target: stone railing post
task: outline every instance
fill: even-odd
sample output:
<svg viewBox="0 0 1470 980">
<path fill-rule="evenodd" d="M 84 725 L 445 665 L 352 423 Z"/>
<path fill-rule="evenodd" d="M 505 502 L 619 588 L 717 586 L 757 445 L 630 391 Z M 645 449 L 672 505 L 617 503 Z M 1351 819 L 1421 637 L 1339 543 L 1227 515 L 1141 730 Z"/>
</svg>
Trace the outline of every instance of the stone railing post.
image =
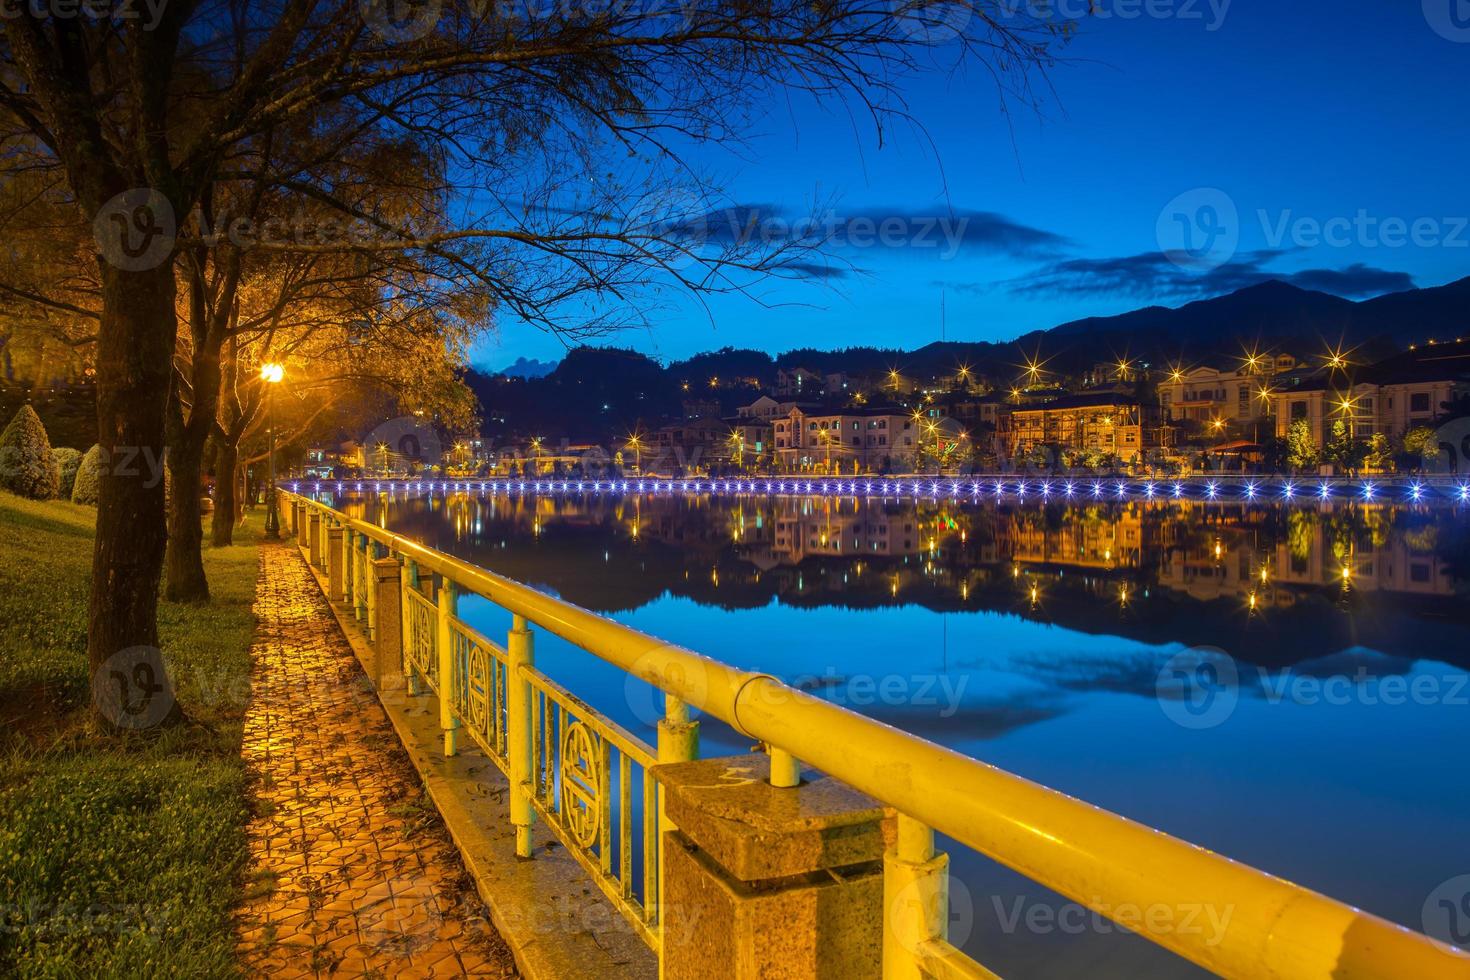
<svg viewBox="0 0 1470 980">
<path fill-rule="evenodd" d="M 353 538 L 350 560 L 352 564 L 353 588 L 349 594 L 348 603 L 352 607 L 355 619 L 362 623 L 365 629 L 368 627 L 366 597 L 361 587 L 366 582 L 366 554 L 368 546 L 368 540 L 364 534 L 356 533 Z"/>
<path fill-rule="evenodd" d="M 343 559 L 343 540 L 345 531 L 340 527 L 330 527 L 327 531 L 328 543 L 327 552 L 328 601 L 341 601 L 345 586 L 345 563 Z"/>
<path fill-rule="evenodd" d="M 403 667 L 401 611 L 402 594 L 401 565 L 395 557 L 384 557 L 372 561 L 371 593 L 375 598 L 376 624 L 372 681 L 377 690 L 400 689 L 403 685 L 402 671 Z"/>
<path fill-rule="evenodd" d="M 510 789 L 510 814 L 516 837 L 516 854 L 521 857 L 531 857 L 531 827 L 534 813 L 532 805 L 532 772 L 531 687 L 522 672 L 534 664 L 534 637 L 524 617 L 517 615 L 513 619 L 507 642 L 507 748 Z"/>
<path fill-rule="evenodd" d="M 456 697 L 455 647 L 452 620 L 457 614 L 459 589 L 452 580 L 441 576 L 437 599 L 437 632 L 439 715 L 445 756 L 453 756 L 457 752 L 456 731 L 459 726 L 452 710 Z"/>
<path fill-rule="evenodd" d="M 815 772 L 793 789 L 770 785 L 770 758 L 759 754 L 654 766 L 653 770 L 674 828 L 664 834 L 660 916 L 663 941 L 661 976 L 667 980 L 721 977 L 743 980 L 777 976 L 878 980 L 882 975 L 884 920 L 883 857 L 895 835 L 893 811 L 844 784 Z"/>
<path fill-rule="evenodd" d="M 369 638 L 375 642 L 379 634 L 377 590 L 373 567 L 381 553 L 380 546 L 373 540 L 365 537 L 363 570 L 364 580 L 366 584 L 366 621 Z"/>
<path fill-rule="evenodd" d="M 309 527 L 310 531 L 308 544 L 309 550 L 309 562 L 314 567 L 321 567 L 321 527 L 322 517 L 319 511 L 313 509 L 309 521 Z"/>
</svg>

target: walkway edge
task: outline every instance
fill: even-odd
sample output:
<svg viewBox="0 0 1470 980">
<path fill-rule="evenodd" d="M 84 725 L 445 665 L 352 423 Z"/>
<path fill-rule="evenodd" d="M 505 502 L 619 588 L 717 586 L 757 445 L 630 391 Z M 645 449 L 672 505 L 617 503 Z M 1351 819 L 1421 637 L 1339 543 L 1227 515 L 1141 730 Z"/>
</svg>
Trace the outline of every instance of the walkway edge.
<svg viewBox="0 0 1470 980">
<path fill-rule="evenodd" d="M 462 747 L 456 757 L 444 758 L 436 695 L 408 696 L 405 691 L 378 690 L 378 698 L 459 851 L 496 928 L 511 949 L 522 976 L 532 980 L 562 980 L 574 977 L 651 980 L 659 975 L 656 958 L 589 879 L 584 870 L 542 825 L 533 826 L 533 860 L 514 856 L 514 833 L 509 816 L 508 780 L 475 746 Z M 374 653 L 346 608 L 329 597 L 326 577 L 297 552 L 322 591 L 344 637 L 365 671 Z"/>
</svg>

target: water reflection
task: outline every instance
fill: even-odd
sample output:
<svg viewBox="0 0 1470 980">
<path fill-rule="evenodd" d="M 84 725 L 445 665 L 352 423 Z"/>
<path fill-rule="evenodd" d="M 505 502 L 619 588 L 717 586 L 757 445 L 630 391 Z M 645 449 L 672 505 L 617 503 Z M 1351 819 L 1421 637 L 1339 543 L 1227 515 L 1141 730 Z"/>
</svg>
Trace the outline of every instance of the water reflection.
<svg viewBox="0 0 1470 980">
<path fill-rule="evenodd" d="M 1211 644 L 1258 664 L 1284 665 L 1326 656 L 1356 644 L 1407 657 L 1432 653 L 1462 666 L 1470 661 L 1462 639 L 1466 615 L 1457 599 L 1470 587 L 1470 541 L 1461 512 L 1341 503 L 1318 508 L 1144 503 L 1039 506 L 821 497 L 729 500 L 694 497 L 382 496 L 354 504 L 387 526 L 599 612 L 618 613 L 642 608 L 667 593 L 726 610 L 766 607 L 869 609 L 916 605 L 938 612 L 1004 612 L 1082 632 L 1123 636 L 1145 643 Z"/>
</svg>

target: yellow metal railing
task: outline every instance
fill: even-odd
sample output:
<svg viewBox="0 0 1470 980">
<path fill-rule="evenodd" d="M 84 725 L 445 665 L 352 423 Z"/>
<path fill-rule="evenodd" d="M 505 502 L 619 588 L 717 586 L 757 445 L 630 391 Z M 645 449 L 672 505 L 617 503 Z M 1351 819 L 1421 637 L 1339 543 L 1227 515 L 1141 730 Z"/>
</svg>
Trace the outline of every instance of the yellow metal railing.
<svg viewBox="0 0 1470 980">
<path fill-rule="evenodd" d="M 898 813 L 898 840 L 885 859 L 884 977 L 984 978 L 994 976 L 948 942 L 948 858 L 933 847 L 936 830 L 1220 976 L 1248 978 L 1470 978 L 1470 956 L 1420 934 L 787 686 L 769 675 L 740 670 L 655 638 L 295 494 L 286 495 L 300 510 L 320 515 L 323 534 L 329 523 L 348 528 L 405 563 L 405 656 L 416 674 L 430 647 L 410 627 L 414 607 L 435 608 L 417 590 L 420 575 L 438 575 L 449 593 L 474 593 L 512 614 L 514 622 L 506 649 L 506 770 L 512 785 L 512 820 L 527 844 L 530 808 L 542 815 L 656 951 L 659 941 L 656 908 L 656 796 L 648 766 L 693 756 L 686 706 L 697 708 L 772 748 L 774 774 L 800 760 L 892 806 Z M 534 624 L 661 690 L 669 703 L 656 751 L 592 711 L 533 668 L 529 626 Z M 645 883 L 642 901 L 632 901 L 632 879 L 608 873 L 608 865 L 626 869 L 633 842 L 625 813 L 616 822 L 625 832 L 614 841 L 602 835 L 613 826 L 607 784 L 612 751 L 617 750 L 624 808 L 633 764 L 642 769 Z M 1155 921 L 1176 925 L 1196 918 L 1204 906 L 1230 912 L 1223 931 L 1151 927 Z M 579 768 L 576 787 L 565 786 L 568 745 Z M 449 730 L 457 695 L 440 691 Z M 494 647 L 453 621 L 486 650 Z M 456 673 L 440 670 L 433 685 Z"/>
</svg>

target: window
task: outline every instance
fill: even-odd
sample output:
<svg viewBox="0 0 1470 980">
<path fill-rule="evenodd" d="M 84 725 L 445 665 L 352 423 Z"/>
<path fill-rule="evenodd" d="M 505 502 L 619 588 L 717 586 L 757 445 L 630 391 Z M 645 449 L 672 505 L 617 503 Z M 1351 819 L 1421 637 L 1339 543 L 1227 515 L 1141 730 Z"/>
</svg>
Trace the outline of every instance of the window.
<svg viewBox="0 0 1470 980">
<path fill-rule="evenodd" d="M 1430 395 L 1427 393 L 1415 393 L 1410 395 L 1410 411 L 1414 413 L 1425 413 L 1430 411 Z"/>
<path fill-rule="evenodd" d="M 1308 418 L 1308 403 L 1304 401 L 1295 401 L 1291 403 L 1291 418 L 1294 420 L 1304 419 Z"/>
</svg>

